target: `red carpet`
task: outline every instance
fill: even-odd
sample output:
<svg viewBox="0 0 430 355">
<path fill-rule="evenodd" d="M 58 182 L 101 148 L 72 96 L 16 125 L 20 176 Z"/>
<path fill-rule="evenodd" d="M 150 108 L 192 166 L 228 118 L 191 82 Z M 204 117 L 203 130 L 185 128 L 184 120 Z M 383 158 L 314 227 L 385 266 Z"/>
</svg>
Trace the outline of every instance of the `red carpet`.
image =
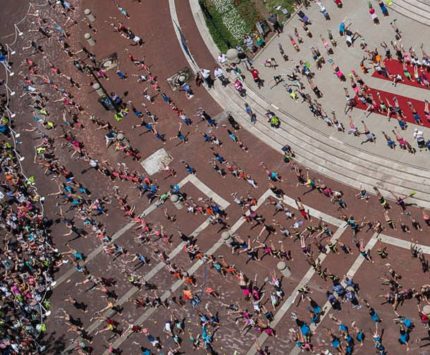
<svg viewBox="0 0 430 355">
<path fill-rule="evenodd" d="M 384 60 L 384 64 L 387 70 L 390 75 L 400 74 L 404 80 L 396 85 L 408 85 L 430 90 L 430 88 L 420 84 L 414 79 L 414 67 L 411 65 L 407 65 L 408 70 L 412 77 L 414 81 L 413 82 L 407 79 L 403 74 L 403 70 L 402 63 L 394 59 L 389 59 Z M 372 75 L 373 77 L 385 80 L 392 81 L 392 79 L 387 78 L 384 76 L 379 74 L 375 71 Z M 418 70 L 426 77 L 426 79 L 430 81 L 430 73 L 423 71 Z"/>
<path fill-rule="evenodd" d="M 430 127 L 430 122 L 427 121 L 424 115 L 424 102 L 398 95 L 395 95 L 389 92 L 374 89 L 370 87 L 369 91 L 377 102 L 379 104 L 376 94 L 378 90 L 383 100 L 387 98 L 393 107 L 394 105 L 392 98 L 397 97 L 400 107 L 406 116 L 405 120 L 409 123 L 416 125 L 416 123 L 410 110 L 407 104 L 408 100 L 412 103 L 420 116 L 424 127 Z M 366 110 L 367 106 L 361 103 L 356 96 L 357 108 L 362 110 Z M 386 113 L 382 112 L 381 114 L 377 116 L 377 117 L 382 119 L 386 119 Z M 371 117 L 378 113 L 376 112 L 371 114 Z M 384 115 L 384 117 L 380 116 L 380 115 Z M 392 119 L 396 119 L 393 116 Z"/>
</svg>

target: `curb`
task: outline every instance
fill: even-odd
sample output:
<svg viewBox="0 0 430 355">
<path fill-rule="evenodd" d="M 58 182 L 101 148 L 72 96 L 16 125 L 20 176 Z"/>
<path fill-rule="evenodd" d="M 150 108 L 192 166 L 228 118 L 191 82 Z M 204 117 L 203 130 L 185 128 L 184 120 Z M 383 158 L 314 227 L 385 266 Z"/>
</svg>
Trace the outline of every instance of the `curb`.
<svg viewBox="0 0 430 355">
<path fill-rule="evenodd" d="M 295 160 L 301 164 L 323 174 L 332 179 L 359 189 L 361 185 L 371 193 L 374 186 L 378 186 L 384 196 L 388 198 L 392 198 L 390 191 L 400 194 L 408 194 L 412 191 L 419 190 L 413 199 L 419 206 L 430 208 L 430 186 L 426 182 L 430 176 L 430 170 L 419 169 L 396 161 L 391 161 L 380 156 L 375 156 L 349 145 L 348 150 L 338 150 L 338 142 L 330 141 L 330 137 L 322 134 L 303 124 L 300 120 L 266 101 L 257 93 L 248 88 L 246 84 L 248 100 L 239 97 L 235 91 L 230 88 L 208 90 L 208 92 L 219 104 L 235 114 L 235 118 L 252 134 L 279 152 L 281 147 L 286 144 L 290 144 L 300 152 Z M 249 123 L 249 119 L 243 109 L 243 104 L 247 101 L 254 101 L 253 111 L 264 117 L 264 113 L 269 108 L 281 113 L 288 121 L 282 120 L 282 129 L 274 130 L 267 124 L 262 124 L 261 120 L 254 126 Z M 209 51 L 216 61 L 219 52 L 207 28 L 203 13 L 197 1 L 189 0 L 190 7 L 197 27 Z M 334 155 L 318 156 L 328 150 L 337 151 L 343 158 Z M 367 174 L 356 172 L 367 168 Z M 363 164 L 350 163 L 355 159 Z M 200 70 L 195 64 L 193 70 Z M 326 144 L 327 139 L 331 144 Z M 314 142 L 320 143 L 315 146 Z M 403 179 L 398 177 L 404 175 Z M 172 17 L 177 15 L 172 13 Z M 325 145 L 326 149 L 322 149 Z"/>
</svg>

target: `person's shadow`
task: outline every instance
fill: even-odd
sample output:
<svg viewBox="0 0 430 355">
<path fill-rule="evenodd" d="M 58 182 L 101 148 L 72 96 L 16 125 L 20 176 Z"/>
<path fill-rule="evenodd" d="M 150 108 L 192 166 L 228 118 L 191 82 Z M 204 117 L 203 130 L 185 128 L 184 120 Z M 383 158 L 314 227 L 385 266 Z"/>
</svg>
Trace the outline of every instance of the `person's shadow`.
<svg viewBox="0 0 430 355">
<path fill-rule="evenodd" d="M 420 339 L 421 342 L 426 341 L 428 341 L 428 343 L 421 345 L 420 344 L 420 348 L 422 348 L 430 346 L 430 330 L 427 330 L 428 334 L 428 336 Z"/>
</svg>

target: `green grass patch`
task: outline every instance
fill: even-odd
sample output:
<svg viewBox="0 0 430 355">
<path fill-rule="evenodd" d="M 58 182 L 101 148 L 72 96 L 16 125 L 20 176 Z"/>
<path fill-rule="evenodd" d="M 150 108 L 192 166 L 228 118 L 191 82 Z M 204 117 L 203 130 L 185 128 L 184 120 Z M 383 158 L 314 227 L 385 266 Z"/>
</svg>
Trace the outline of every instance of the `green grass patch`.
<svg viewBox="0 0 430 355">
<path fill-rule="evenodd" d="M 275 11 L 278 15 L 279 19 L 283 22 L 286 18 L 287 17 L 280 12 L 281 11 L 277 11 L 273 10 L 278 6 L 282 6 L 280 7 L 287 9 L 291 15 L 293 13 L 295 8 L 296 2 L 295 0 L 265 0 L 267 1 L 260 0 L 256 0 L 258 1 L 262 1 L 269 12 L 271 13 Z"/>
<path fill-rule="evenodd" d="M 281 22 L 285 21 L 286 17 L 279 11 L 274 10 L 275 7 L 280 6 L 287 9 L 292 14 L 294 10 L 295 0 L 233 0 L 234 5 L 246 25 L 246 32 L 249 33 L 253 32 L 257 21 L 265 19 L 266 15 L 274 12 L 277 13 Z M 239 45 L 243 45 L 243 43 L 235 38 L 224 24 L 222 14 L 219 13 L 211 0 L 198 0 L 205 18 L 208 29 L 215 43 L 221 52 L 226 52 L 229 48 L 233 48 Z M 267 10 L 267 14 L 265 14 L 264 6 Z"/>
<path fill-rule="evenodd" d="M 246 29 L 248 33 L 250 33 L 255 30 L 255 26 L 257 21 L 258 21 L 264 18 L 258 13 L 253 0 L 235 0 L 234 3 L 236 8 L 241 16 L 245 22 L 247 27 Z"/>
<path fill-rule="evenodd" d="M 201 7 L 206 20 L 206 24 L 211 35 L 215 43 L 221 52 L 225 53 L 228 49 L 236 47 L 239 43 L 231 34 L 224 24 L 222 19 L 222 15 L 218 12 L 210 0 L 198 0 Z"/>
</svg>

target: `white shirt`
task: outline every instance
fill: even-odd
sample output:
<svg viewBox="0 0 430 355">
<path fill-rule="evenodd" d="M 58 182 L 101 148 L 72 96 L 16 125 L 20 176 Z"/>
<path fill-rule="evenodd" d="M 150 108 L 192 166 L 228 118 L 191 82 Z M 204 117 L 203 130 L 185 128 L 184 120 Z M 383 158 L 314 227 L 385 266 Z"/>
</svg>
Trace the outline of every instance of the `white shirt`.
<svg viewBox="0 0 430 355">
<path fill-rule="evenodd" d="M 216 68 L 214 71 L 214 76 L 218 78 L 225 75 L 224 74 L 224 73 L 222 69 L 220 68 Z"/>
<path fill-rule="evenodd" d="M 423 132 L 421 131 L 416 130 L 413 135 L 415 139 L 416 137 L 417 141 L 419 139 L 423 139 Z"/>
<path fill-rule="evenodd" d="M 225 54 L 221 53 L 218 57 L 218 62 L 221 64 L 223 64 L 227 62 L 227 58 Z"/>
<path fill-rule="evenodd" d="M 202 69 L 201 72 L 204 79 L 205 77 L 205 79 L 209 77 L 210 75 L 210 71 L 206 69 Z"/>
<path fill-rule="evenodd" d="M 319 7 L 321 12 L 324 12 L 326 9 L 322 3 L 320 2 L 322 1 L 316 1 L 316 2 Z"/>
</svg>

